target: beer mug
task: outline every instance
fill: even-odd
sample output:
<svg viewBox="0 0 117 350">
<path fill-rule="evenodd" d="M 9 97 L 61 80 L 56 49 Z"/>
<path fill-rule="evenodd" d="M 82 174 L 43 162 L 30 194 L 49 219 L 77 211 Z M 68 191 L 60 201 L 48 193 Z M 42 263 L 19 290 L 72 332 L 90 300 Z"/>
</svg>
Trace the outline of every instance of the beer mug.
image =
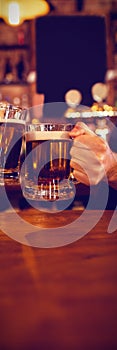
<svg viewBox="0 0 117 350">
<path fill-rule="evenodd" d="M 2 104 L 1 102 L 0 107 L 0 185 L 4 184 L 4 181 L 9 181 L 9 182 L 15 179 L 18 179 L 19 175 L 19 166 L 20 168 L 19 160 L 22 142 L 22 136 L 24 132 L 25 128 L 25 112 L 22 108 L 7 104 Z"/>
<path fill-rule="evenodd" d="M 71 179 L 73 178 L 72 171 L 70 167 L 70 151 L 72 143 L 72 139 L 70 138 L 69 133 L 74 126 L 71 124 L 42 123 L 38 124 L 27 124 L 26 127 L 25 139 L 26 155 L 21 171 L 21 181 L 23 190 L 23 194 L 25 198 L 29 200 L 44 201 L 67 200 L 74 197 L 74 191 Z"/>
</svg>

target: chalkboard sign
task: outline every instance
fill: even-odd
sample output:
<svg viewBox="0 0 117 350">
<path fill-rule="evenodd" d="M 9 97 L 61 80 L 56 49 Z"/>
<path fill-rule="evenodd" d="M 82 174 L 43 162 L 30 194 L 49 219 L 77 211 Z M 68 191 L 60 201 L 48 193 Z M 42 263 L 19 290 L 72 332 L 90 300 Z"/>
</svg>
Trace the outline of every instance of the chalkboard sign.
<svg viewBox="0 0 117 350">
<path fill-rule="evenodd" d="M 66 91 L 70 89 L 79 89 L 83 95 L 82 104 L 89 106 L 92 104 L 91 89 L 92 85 L 97 82 L 104 82 L 105 75 L 107 67 L 106 29 L 105 17 L 96 15 L 86 15 L 54 16 L 55 15 L 45 17 L 37 18 L 36 23 L 36 58 L 37 80 L 37 93 L 45 93 L 45 102 L 63 102 Z"/>
</svg>

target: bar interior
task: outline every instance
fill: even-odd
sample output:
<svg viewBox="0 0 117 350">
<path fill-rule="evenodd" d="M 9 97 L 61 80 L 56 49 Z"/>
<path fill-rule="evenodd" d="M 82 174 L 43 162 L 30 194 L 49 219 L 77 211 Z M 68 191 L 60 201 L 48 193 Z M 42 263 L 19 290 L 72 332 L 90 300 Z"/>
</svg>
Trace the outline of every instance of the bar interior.
<svg viewBox="0 0 117 350">
<path fill-rule="evenodd" d="M 117 350 L 117 345 L 117 219 L 117 1 L 105 0 L 27 0 L 0 0 L 0 7 L 0 316 L 0 350 L 7 350 Z"/>
</svg>

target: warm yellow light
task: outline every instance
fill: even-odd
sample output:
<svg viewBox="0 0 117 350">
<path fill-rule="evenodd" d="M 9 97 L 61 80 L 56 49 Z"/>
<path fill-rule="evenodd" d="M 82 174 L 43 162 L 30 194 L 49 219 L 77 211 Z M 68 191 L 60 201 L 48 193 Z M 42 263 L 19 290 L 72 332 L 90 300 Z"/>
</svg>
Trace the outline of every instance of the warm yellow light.
<svg viewBox="0 0 117 350">
<path fill-rule="evenodd" d="M 19 4 L 16 2 L 11 2 L 10 4 L 9 2 L 8 11 L 8 22 L 12 25 L 19 25 L 20 21 L 20 13 Z"/>
<path fill-rule="evenodd" d="M 48 14 L 50 9 L 49 4 L 45 1 L 47 0 L 19 0 L 15 1 L 9 0 L 0 0 L 0 17 L 3 18 L 6 23 L 12 25 L 17 25 L 21 24 L 24 20 L 29 20 L 34 18 L 37 17 L 43 16 Z"/>
</svg>

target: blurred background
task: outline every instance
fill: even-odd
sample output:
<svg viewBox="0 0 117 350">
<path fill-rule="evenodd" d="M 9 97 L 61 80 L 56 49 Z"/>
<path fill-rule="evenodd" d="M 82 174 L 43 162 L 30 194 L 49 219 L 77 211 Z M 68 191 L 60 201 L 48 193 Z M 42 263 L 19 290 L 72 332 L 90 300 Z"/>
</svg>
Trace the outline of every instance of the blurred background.
<svg viewBox="0 0 117 350">
<path fill-rule="evenodd" d="M 6 16 L 6 4 L 11 1 L 0 1 L 0 97 L 0 101 L 4 100 L 14 104 L 27 108 L 45 102 L 63 102 L 65 99 L 65 93 L 71 89 L 76 89 L 81 91 L 82 97 L 81 103 L 90 107 L 93 102 L 93 98 L 91 94 L 91 89 L 92 85 L 98 82 L 109 83 L 109 92 L 105 102 L 117 107 L 117 85 L 116 81 L 117 69 L 117 1 L 105 0 L 52 0 L 46 2 L 49 7 L 44 15 L 41 12 L 37 5 L 40 1 L 36 1 L 36 13 L 28 18 L 28 13 L 24 6 L 23 18 L 20 24 L 15 25 L 11 24 Z M 29 9 L 32 10 L 32 4 L 29 0 Z M 17 1 L 18 5 L 23 1 Z M 33 0 L 33 9 L 35 2 Z"/>
</svg>

